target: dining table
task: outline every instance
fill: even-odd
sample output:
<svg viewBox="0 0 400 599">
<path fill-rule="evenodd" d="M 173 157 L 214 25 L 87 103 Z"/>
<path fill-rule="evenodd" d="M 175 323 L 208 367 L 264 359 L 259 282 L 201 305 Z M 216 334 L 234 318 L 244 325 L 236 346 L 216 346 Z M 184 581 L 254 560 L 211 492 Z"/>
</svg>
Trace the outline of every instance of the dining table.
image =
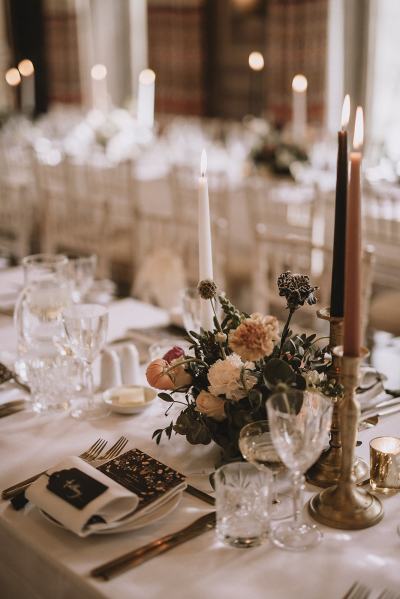
<svg viewBox="0 0 400 599">
<path fill-rule="evenodd" d="M 258 547 L 242 549 L 225 546 L 211 530 L 155 558 L 108 581 L 92 577 L 90 573 L 93 568 L 169 533 L 176 531 L 214 508 L 195 496 L 184 492 L 178 506 L 162 519 L 134 531 L 81 538 L 45 519 L 38 509 L 30 504 L 16 511 L 8 500 L 0 501 L 0 599 L 167 599 L 218 599 L 228 597 L 232 599 L 341 599 L 356 580 L 371 588 L 371 598 L 375 599 L 383 588 L 400 592 L 400 537 L 396 529 L 400 524 L 400 494 L 379 495 L 384 507 L 384 518 L 375 526 L 362 530 L 341 530 L 320 525 L 324 539 L 319 545 L 301 553 L 281 550 L 268 541 Z M 152 438 L 153 431 L 168 425 L 171 419 L 165 416 L 166 404 L 156 397 L 141 413 L 130 415 L 110 414 L 96 420 L 75 420 L 68 412 L 38 414 L 28 408 L 0 419 L 0 490 L 51 466 L 67 456 L 80 454 L 99 438 L 106 439 L 110 445 L 123 434 L 129 441 L 128 447 L 135 447 L 186 475 L 190 484 L 212 495 L 209 476 L 219 462 L 220 452 L 216 445 L 190 445 L 183 436 L 173 434 L 170 440 L 164 437 L 158 446 Z M 108 343 L 124 336 L 131 328 L 167 327 L 170 318 L 166 311 L 130 298 L 113 301 L 109 307 Z M 377 426 L 360 431 L 357 455 L 369 461 L 369 440 L 381 435 L 400 436 L 400 413 L 379 419 Z M 17 354 L 17 338 L 12 316 L 5 311 L 0 316 L 0 361 L 11 365 Z M 0 295 L 22 283 L 22 271 L 5 270 L 0 273 Z M 25 392 L 11 382 L 0 386 L 0 404 L 22 397 L 30 398 Z M 313 522 L 307 508 L 308 499 L 319 490 L 306 484 L 303 514 L 306 521 Z M 381 365 L 399 369 L 398 360 L 386 360 Z M 145 382 L 143 364 L 138 383 Z"/>
</svg>

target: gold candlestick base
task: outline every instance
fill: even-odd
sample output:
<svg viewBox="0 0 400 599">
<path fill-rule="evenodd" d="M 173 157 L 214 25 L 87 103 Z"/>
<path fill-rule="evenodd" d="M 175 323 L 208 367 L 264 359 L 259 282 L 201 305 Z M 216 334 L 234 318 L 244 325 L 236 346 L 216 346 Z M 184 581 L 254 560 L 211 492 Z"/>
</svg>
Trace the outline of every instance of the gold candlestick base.
<svg viewBox="0 0 400 599">
<path fill-rule="evenodd" d="M 312 497 L 309 504 L 309 512 L 314 519 L 323 524 L 335 528 L 353 530 L 366 528 L 376 524 L 383 518 L 383 510 L 382 505 L 379 499 L 373 495 L 352 485 L 353 484 L 344 486 L 339 484 L 323 490 L 318 494 Z"/>
<path fill-rule="evenodd" d="M 310 515 L 320 523 L 336 528 L 354 530 L 373 526 L 383 518 L 383 509 L 380 500 L 367 491 L 357 488 L 353 471 L 355 443 L 357 434 L 360 409 L 355 392 L 358 383 L 359 363 L 368 353 L 367 349 L 361 348 L 360 357 L 342 356 L 342 380 L 344 387 L 344 396 L 339 405 L 339 421 L 342 445 L 341 469 L 338 483 L 322 491 L 311 499 L 309 506 Z M 342 353 L 341 348 L 335 348 L 335 355 L 340 357 Z"/>
</svg>

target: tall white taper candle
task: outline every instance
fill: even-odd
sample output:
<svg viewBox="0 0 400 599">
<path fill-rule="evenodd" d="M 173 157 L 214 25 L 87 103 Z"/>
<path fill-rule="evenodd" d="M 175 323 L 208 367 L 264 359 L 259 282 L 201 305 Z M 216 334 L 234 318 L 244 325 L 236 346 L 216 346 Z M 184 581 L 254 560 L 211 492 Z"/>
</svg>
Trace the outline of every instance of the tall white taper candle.
<svg viewBox="0 0 400 599">
<path fill-rule="evenodd" d="M 150 69 L 145 69 L 140 73 L 139 78 L 138 100 L 137 109 L 137 119 L 140 124 L 151 129 L 154 123 L 155 84 L 156 74 Z"/>
<path fill-rule="evenodd" d="M 211 230 L 208 189 L 208 182 L 206 177 L 207 163 L 207 157 L 204 148 L 201 157 L 201 175 L 199 179 L 198 223 L 199 249 L 199 280 L 208 279 L 213 279 L 212 242 L 211 241 Z M 213 330 L 213 311 L 210 301 L 201 299 L 201 325 L 204 330 Z"/>
</svg>

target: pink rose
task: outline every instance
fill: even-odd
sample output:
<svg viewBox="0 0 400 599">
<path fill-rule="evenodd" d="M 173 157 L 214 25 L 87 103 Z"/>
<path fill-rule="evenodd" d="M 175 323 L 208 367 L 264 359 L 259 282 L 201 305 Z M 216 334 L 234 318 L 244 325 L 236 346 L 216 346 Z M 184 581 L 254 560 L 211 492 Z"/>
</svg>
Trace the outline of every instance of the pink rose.
<svg viewBox="0 0 400 599">
<path fill-rule="evenodd" d="M 174 346 L 163 356 L 163 360 L 165 360 L 169 363 L 173 362 L 172 361 L 181 357 L 185 354 L 182 348 L 178 346 Z"/>
<path fill-rule="evenodd" d="M 196 402 L 196 410 L 201 413 L 217 421 L 223 421 L 226 417 L 224 407 L 225 401 L 217 397 L 206 391 L 201 391 L 197 397 Z"/>
</svg>

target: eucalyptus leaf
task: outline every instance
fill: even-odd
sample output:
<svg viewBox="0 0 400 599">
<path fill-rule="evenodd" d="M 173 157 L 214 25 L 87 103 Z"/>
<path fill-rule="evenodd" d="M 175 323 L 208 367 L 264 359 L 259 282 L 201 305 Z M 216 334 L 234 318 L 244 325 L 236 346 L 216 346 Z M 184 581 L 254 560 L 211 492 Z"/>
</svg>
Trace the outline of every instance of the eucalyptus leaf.
<svg viewBox="0 0 400 599">
<path fill-rule="evenodd" d="M 267 387 L 271 389 L 275 387 L 279 383 L 290 383 L 294 380 L 295 376 L 293 369 L 285 361 L 278 358 L 274 358 L 267 362 L 264 367 L 263 372 L 264 380 Z"/>
</svg>

